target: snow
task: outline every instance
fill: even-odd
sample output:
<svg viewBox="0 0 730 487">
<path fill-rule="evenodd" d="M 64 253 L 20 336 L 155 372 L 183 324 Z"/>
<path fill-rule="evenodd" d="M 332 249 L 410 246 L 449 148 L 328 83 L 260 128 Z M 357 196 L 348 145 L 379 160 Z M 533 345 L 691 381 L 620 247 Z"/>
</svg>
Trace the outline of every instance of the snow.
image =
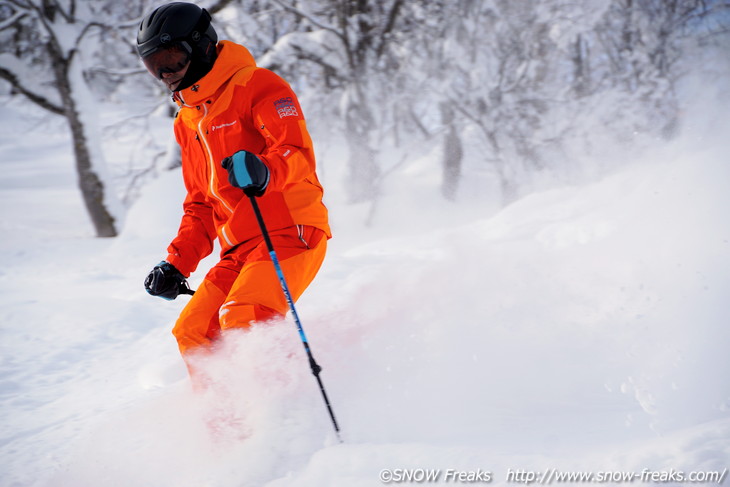
<svg viewBox="0 0 730 487">
<path fill-rule="evenodd" d="M 344 204 L 336 148 L 322 147 L 325 186 L 335 235 L 320 275 L 297 305 L 345 439 L 338 445 L 292 321 L 261 326 L 248 333 L 230 333 L 214 355 L 201 359 L 201 366 L 218 380 L 209 390 L 195 395 L 190 388 L 170 330 L 187 297 L 168 302 L 148 296 L 141 287 L 144 276 L 161 257 L 179 222 L 183 189 L 179 171 L 166 172 L 146 186 L 127 215 L 121 236 L 115 239 L 95 239 L 76 187 L 70 143 L 63 129 L 40 132 L 18 124 L 18 107 L 10 105 L 0 120 L 0 198 L 2 238 L 0 249 L 0 486 L 377 486 L 381 469 L 412 468 L 491 472 L 493 484 L 504 484 L 512 471 L 721 471 L 730 466 L 730 327 L 730 230 L 726 214 L 730 201 L 726 111 L 720 103 L 709 116 L 697 117 L 681 139 L 660 144 L 618 173 L 592 183 L 537 192 L 497 212 L 439 200 L 437 182 L 424 167 L 436 167 L 438 154 L 391 177 L 370 228 L 361 225 L 371 208 Z M 213 260 L 208 259 L 190 281 L 195 288 Z M 214 425 L 231 425 L 213 434 Z"/>
</svg>

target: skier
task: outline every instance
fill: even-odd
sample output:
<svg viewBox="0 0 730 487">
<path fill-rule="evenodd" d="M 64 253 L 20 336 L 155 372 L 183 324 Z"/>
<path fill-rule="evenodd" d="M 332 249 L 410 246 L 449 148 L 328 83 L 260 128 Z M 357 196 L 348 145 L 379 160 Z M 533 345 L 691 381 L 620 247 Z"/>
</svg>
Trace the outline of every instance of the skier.
<svg viewBox="0 0 730 487">
<path fill-rule="evenodd" d="M 273 72 L 256 66 L 254 59 L 244 46 L 228 41 L 219 41 L 208 12 L 193 4 L 174 2 L 158 7 L 142 20 L 137 37 L 137 50 L 148 71 L 167 86 L 179 108 L 174 125 L 174 132 L 182 153 L 182 172 L 187 194 L 183 204 L 184 213 L 177 235 L 169 245 L 167 257 L 152 269 L 143 284 L 149 294 L 171 300 L 183 293 L 192 294 L 186 280 L 202 259 L 211 253 L 216 237 L 220 245 L 220 260 L 210 269 L 179 317 L 172 331 L 195 385 L 200 381 L 193 363 L 196 355 L 209 352 L 222 330 L 248 328 L 251 324 L 284 316 L 287 304 L 249 200 L 250 195 L 255 195 L 293 297 L 297 299 L 314 278 L 323 261 L 330 233 L 327 210 L 322 201 L 323 190 L 316 174 L 313 147 L 297 97 L 288 84 Z"/>
</svg>

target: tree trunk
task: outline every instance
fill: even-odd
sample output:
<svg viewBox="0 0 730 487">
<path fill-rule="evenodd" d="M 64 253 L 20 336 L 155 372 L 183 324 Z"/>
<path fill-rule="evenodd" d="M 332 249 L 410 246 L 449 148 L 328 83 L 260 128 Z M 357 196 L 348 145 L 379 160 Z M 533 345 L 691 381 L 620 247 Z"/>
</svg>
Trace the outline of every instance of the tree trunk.
<svg viewBox="0 0 730 487">
<path fill-rule="evenodd" d="M 352 203 L 372 200 L 377 196 L 377 180 L 380 173 L 373 150 L 370 145 L 369 135 L 372 130 L 372 116 L 361 97 L 349 105 L 345 115 L 345 119 L 349 152 L 348 166 L 349 172 L 347 181 L 349 186 L 348 196 Z"/>
<path fill-rule="evenodd" d="M 353 203 L 372 200 L 377 196 L 377 178 L 379 174 L 379 170 L 375 160 L 375 155 L 369 144 L 367 131 L 363 131 L 356 113 L 346 117 L 346 124 L 348 132 L 347 139 L 349 150 L 348 164 L 349 168 L 348 181 L 349 189 L 348 193 L 349 199 Z"/>
<path fill-rule="evenodd" d="M 446 199 L 454 201 L 461 176 L 461 170 L 463 154 L 462 144 L 454 123 L 454 109 L 449 102 L 441 102 L 440 107 L 442 123 L 446 129 L 444 137 L 442 167 L 443 170 L 442 193 Z"/>
<path fill-rule="evenodd" d="M 502 174 L 500 178 L 501 200 L 502 206 L 505 207 L 517 201 L 519 193 L 518 191 L 517 184 L 509 178 Z"/>
<path fill-rule="evenodd" d="M 97 237 L 117 237 L 117 232 L 114 218 L 108 210 L 105 203 L 105 186 L 93 168 L 83 124 L 79 117 L 78 112 L 75 106 L 71 106 L 67 119 L 72 133 L 79 187 L 81 191 L 85 205 L 96 231 Z"/>
<path fill-rule="evenodd" d="M 573 65 L 573 80 L 572 85 L 573 91 L 578 98 L 585 96 L 589 94 L 589 60 L 587 55 L 588 45 L 581 34 L 578 34 L 574 42 L 572 59 Z"/>
<path fill-rule="evenodd" d="M 48 50 L 53 60 L 53 66 L 56 84 L 62 100 L 66 118 L 71 132 L 76 163 L 78 182 L 86 208 L 98 237 L 114 237 L 118 235 L 115 223 L 115 219 L 108 209 L 104 184 L 94 168 L 89 144 L 94 142 L 89 140 L 88 133 L 77 102 L 74 97 L 73 86 L 70 78 L 73 60 L 73 54 L 69 60 L 65 58 L 49 43 Z"/>
</svg>

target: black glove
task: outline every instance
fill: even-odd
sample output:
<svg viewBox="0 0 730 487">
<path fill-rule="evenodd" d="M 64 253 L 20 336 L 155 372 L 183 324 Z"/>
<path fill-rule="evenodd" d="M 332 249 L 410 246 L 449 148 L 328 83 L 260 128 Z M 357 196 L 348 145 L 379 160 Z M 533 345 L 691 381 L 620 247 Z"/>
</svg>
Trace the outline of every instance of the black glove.
<svg viewBox="0 0 730 487">
<path fill-rule="evenodd" d="M 173 300 L 180 294 L 194 294 L 190 288 L 185 277 L 171 264 L 163 260 L 149 273 L 144 282 L 145 289 L 151 296 L 158 296 L 168 300 Z"/>
<path fill-rule="evenodd" d="M 235 187 L 241 188 L 247 196 L 259 196 L 263 195 L 269 182 L 270 176 L 269 170 L 263 162 L 255 155 L 249 152 L 241 150 L 228 157 L 224 158 L 221 163 L 222 167 L 228 171 L 230 184 Z"/>
</svg>

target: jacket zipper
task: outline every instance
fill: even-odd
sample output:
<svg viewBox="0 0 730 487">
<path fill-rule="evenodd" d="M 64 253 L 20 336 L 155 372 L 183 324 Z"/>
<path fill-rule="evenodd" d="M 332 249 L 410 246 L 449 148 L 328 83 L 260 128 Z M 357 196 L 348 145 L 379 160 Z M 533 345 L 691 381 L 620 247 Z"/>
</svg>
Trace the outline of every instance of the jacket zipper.
<svg viewBox="0 0 730 487">
<path fill-rule="evenodd" d="M 203 123 L 208 114 L 207 104 L 203 103 L 204 114 L 198 123 L 198 133 L 207 153 L 210 173 L 209 180 L 209 189 L 211 196 L 218 200 L 228 212 L 232 214 L 233 210 L 219 194 L 218 195 L 215 189 L 215 177 L 216 171 L 212 151 L 206 137 L 203 128 Z M 234 246 L 233 242 L 226 232 L 226 225 L 224 224 L 221 228 L 221 235 L 229 246 Z"/>
<path fill-rule="evenodd" d="M 207 104 L 203 103 L 204 114 L 198 124 L 198 132 L 200 137 L 207 152 L 210 171 L 210 179 L 209 188 L 211 195 L 217 199 L 230 213 L 233 213 L 233 209 L 215 192 L 215 163 L 213 159 L 213 155 L 209 144 L 203 130 L 203 123 L 208 114 Z"/>
</svg>

